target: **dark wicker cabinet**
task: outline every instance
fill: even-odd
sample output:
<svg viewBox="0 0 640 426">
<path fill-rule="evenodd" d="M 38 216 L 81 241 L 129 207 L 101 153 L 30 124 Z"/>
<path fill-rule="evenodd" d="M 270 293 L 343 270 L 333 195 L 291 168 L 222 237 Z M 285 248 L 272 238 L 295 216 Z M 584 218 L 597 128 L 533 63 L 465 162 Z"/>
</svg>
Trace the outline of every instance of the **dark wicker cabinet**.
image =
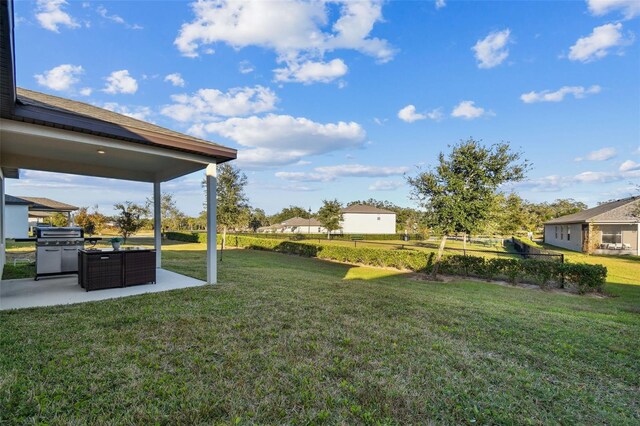
<svg viewBox="0 0 640 426">
<path fill-rule="evenodd" d="M 155 251 L 129 251 L 124 253 L 123 274 L 125 286 L 140 285 L 140 284 L 155 283 L 156 279 L 156 256 Z"/>
<path fill-rule="evenodd" d="M 156 282 L 155 250 L 133 250 L 111 251 L 89 250 L 80 250 L 78 254 L 79 260 L 78 282 L 86 291 L 102 289 L 122 287 Z"/>
</svg>

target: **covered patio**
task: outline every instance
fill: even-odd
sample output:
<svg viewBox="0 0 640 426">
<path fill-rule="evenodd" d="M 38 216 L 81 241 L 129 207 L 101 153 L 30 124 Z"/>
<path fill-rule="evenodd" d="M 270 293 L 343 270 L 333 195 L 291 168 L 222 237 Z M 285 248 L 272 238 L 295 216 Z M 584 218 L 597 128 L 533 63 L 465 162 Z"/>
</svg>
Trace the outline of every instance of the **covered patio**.
<svg viewBox="0 0 640 426">
<path fill-rule="evenodd" d="M 47 280 L 34 284 L 27 281 L 0 283 L 0 304 L 3 309 L 22 303 L 27 298 L 48 299 L 69 303 L 62 300 L 86 301 L 144 292 L 144 287 L 158 291 L 200 281 L 161 270 L 161 185 L 165 182 L 201 170 L 206 170 L 207 246 L 207 283 L 217 283 L 216 251 L 216 165 L 236 158 L 236 150 L 180 133 L 87 104 L 16 87 L 12 1 L 0 2 L 0 272 L 5 264 L 5 179 L 19 179 L 19 169 L 26 169 L 151 183 L 153 187 L 153 213 L 157 276 L 167 284 L 95 291 L 83 296 L 70 296 L 74 292 L 85 293 L 80 287 L 67 295 L 64 290 L 70 282 L 68 277 L 55 282 Z"/>
<path fill-rule="evenodd" d="M 0 310 L 4 310 L 48 306 L 96 301 L 171 290 L 200 286 L 206 284 L 206 282 L 182 275 L 174 272 L 159 268 L 156 273 L 156 283 L 128 287 L 99 290 L 87 292 L 78 285 L 77 276 L 73 275 L 51 278 L 37 281 L 30 279 L 3 280 L 0 284 Z"/>
</svg>

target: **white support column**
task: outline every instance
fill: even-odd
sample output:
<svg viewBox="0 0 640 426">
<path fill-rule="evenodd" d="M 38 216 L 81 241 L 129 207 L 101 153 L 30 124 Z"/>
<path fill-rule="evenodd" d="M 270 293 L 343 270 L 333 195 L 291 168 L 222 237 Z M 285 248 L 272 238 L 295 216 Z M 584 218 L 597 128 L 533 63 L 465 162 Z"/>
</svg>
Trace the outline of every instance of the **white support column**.
<svg viewBox="0 0 640 426">
<path fill-rule="evenodd" d="M 207 271 L 207 284 L 217 284 L 217 238 L 216 225 L 217 203 L 216 197 L 217 185 L 217 177 L 216 164 L 209 164 L 206 169 L 206 196 L 207 218 L 207 251 L 206 255 Z"/>
<path fill-rule="evenodd" d="M 161 186 L 159 181 L 154 182 L 153 186 L 154 196 L 153 194 L 154 208 L 153 216 L 154 224 L 154 245 L 156 252 L 156 267 L 161 269 L 161 235 L 162 231 L 161 216 Z"/>
</svg>

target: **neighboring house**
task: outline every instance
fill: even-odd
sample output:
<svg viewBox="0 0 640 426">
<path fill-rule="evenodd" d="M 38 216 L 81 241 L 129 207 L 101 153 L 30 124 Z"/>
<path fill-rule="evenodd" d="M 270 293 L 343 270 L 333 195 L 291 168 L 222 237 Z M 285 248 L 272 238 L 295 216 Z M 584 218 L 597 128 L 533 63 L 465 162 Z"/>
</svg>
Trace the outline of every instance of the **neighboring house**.
<svg viewBox="0 0 640 426">
<path fill-rule="evenodd" d="M 66 216 L 69 223 L 71 223 L 71 213 L 78 210 L 78 207 L 57 201 L 42 197 L 17 197 L 5 194 L 6 238 L 27 238 L 30 226 L 35 226 L 44 222 L 55 213 L 60 213 Z"/>
<path fill-rule="evenodd" d="M 299 217 L 294 217 L 283 222 L 280 226 L 283 233 L 300 233 L 309 234 L 326 233 L 326 230 L 318 220 L 314 218 L 308 219 L 303 218 Z"/>
<path fill-rule="evenodd" d="M 261 227 L 257 231 L 261 233 L 285 233 L 308 234 L 326 233 L 326 229 L 315 218 L 307 219 L 299 217 L 295 217 L 284 221 L 282 223 L 269 226 Z"/>
<path fill-rule="evenodd" d="M 348 234 L 396 234 L 396 214 L 391 211 L 367 205 L 359 205 L 352 205 L 342 209 L 343 219 L 341 223 L 341 233 Z"/>
<path fill-rule="evenodd" d="M 29 219 L 30 225 L 35 225 L 43 222 L 48 218 L 57 213 L 60 213 L 66 216 L 69 223 L 71 223 L 71 214 L 79 209 L 78 207 L 44 197 L 26 197 L 20 196 L 20 198 L 33 204 L 29 207 Z"/>
<path fill-rule="evenodd" d="M 544 242 L 556 246 L 579 252 L 592 252 L 596 254 L 623 254 L 640 255 L 640 218 L 633 215 L 640 202 L 640 195 L 602 204 L 596 207 L 573 214 L 560 217 L 549 221 L 544 224 Z"/>
<path fill-rule="evenodd" d="M 28 238 L 29 228 L 29 208 L 32 204 L 32 203 L 23 199 L 6 194 L 5 197 L 5 238 L 9 239 L 22 238 Z"/>
</svg>

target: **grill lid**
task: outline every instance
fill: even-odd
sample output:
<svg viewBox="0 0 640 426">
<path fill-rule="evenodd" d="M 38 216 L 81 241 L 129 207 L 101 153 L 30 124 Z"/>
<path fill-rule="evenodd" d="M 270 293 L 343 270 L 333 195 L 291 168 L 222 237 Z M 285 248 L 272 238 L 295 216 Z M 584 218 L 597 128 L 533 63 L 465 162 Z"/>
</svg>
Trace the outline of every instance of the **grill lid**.
<svg viewBox="0 0 640 426">
<path fill-rule="evenodd" d="M 82 227 L 36 227 L 35 229 L 37 238 L 54 238 L 58 239 L 63 238 L 81 238 L 84 236 Z"/>
</svg>

